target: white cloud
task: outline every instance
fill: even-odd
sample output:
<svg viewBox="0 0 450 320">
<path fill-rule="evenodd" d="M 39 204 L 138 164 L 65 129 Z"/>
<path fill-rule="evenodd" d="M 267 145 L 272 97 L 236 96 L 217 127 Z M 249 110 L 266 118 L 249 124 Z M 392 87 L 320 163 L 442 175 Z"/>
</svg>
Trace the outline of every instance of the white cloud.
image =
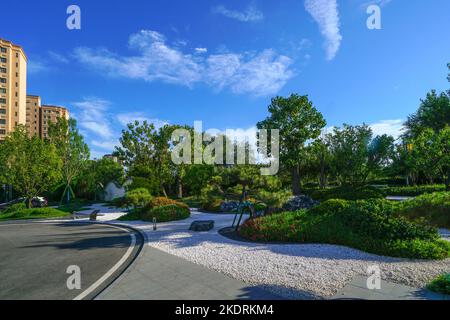
<svg viewBox="0 0 450 320">
<path fill-rule="evenodd" d="M 340 23 L 338 9 L 337 0 L 305 0 L 305 8 L 307 11 L 314 19 L 318 23 L 320 31 L 325 38 L 325 47 L 328 60 L 333 60 L 339 50 L 342 39 L 340 32 Z"/>
<path fill-rule="evenodd" d="M 101 149 L 110 151 L 115 150 L 115 146 L 119 146 L 119 141 L 115 139 L 111 140 L 107 140 L 103 141 L 93 140 L 91 141 L 91 145 L 97 147 Z"/>
<path fill-rule="evenodd" d="M 53 51 L 48 51 L 48 55 L 54 60 L 57 62 L 65 64 L 69 63 L 69 59 L 63 55 L 55 52 Z"/>
<path fill-rule="evenodd" d="M 378 6 L 383 7 L 389 4 L 393 0 L 369 0 L 371 1 L 367 1 L 360 6 L 364 9 L 365 9 L 369 6 L 374 4 L 376 5 L 380 5 Z"/>
<path fill-rule="evenodd" d="M 113 131 L 107 115 L 106 112 L 109 106 L 109 102 L 105 100 L 94 97 L 89 98 L 85 98 L 82 102 L 74 102 L 73 104 L 77 109 L 76 116 L 78 121 L 81 128 L 91 132 L 105 139 L 109 139 L 113 137 Z"/>
<path fill-rule="evenodd" d="M 168 121 L 147 117 L 144 113 L 140 112 L 133 112 L 129 113 L 122 113 L 117 115 L 116 118 L 119 123 L 123 126 L 125 127 L 130 123 L 135 122 L 133 121 L 138 121 L 142 124 L 145 120 L 149 123 L 153 123 L 156 129 L 158 129 L 162 127 L 167 124 L 169 124 Z"/>
<path fill-rule="evenodd" d="M 382 120 L 376 123 L 371 124 L 370 127 L 372 129 L 373 133 L 374 136 L 381 135 L 385 134 L 393 136 L 396 140 L 401 135 L 404 128 L 403 123 L 405 122 L 401 119 L 396 119 L 394 120 Z"/>
<path fill-rule="evenodd" d="M 36 74 L 48 71 L 49 70 L 49 66 L 45 63 L 42 61 L 34 60 L 30 59 L 27 64 L 27 72 L 30 74 Z"/>
<path fill-rule="evenodd" d="M 226 17 L 237 20 L 243 22 L 256 22 L 260 21 L 264 19 L 264 17 L 263 13 L 251 5 L 244 11 L 231 10 L 222 5 L 220 5 L 213 8 L 212 11 L 217 14 L 220 14 Z"/>
<path fill-rule="evenodd" d="M 276 94 L 294 74 L 290 67 L 293 61 L 288 56 L 278 55 L 273 49 L 267 49 L 261 52 L 240 54 L 236 53 L 206 54 L 199 55 L 181 52 L 181 49 L 169 46 L 164 36 L 156 31 L 144 30 L 130 36 L 129 43 L 130 48 L 137 50 L 140 54 L 133 56 L 120 56 L 105 49 L 75 48 L 75 56 L 79 61 L 112 77 L 122 77 L 134 79 L 140 79 L 148 82 L 159 81 L 191 87 L 199 83 L 204 83 L 217 89 L 230 88 L 232 92 L 239 94 L 249 94 L 260 96 Z"/>
<path fill-rule="evenodd" d="M 208 49 L 207 51 L 207 48 L 195 48 L 195 51 L 200 54 L 207 53 Z"/>
</svg>

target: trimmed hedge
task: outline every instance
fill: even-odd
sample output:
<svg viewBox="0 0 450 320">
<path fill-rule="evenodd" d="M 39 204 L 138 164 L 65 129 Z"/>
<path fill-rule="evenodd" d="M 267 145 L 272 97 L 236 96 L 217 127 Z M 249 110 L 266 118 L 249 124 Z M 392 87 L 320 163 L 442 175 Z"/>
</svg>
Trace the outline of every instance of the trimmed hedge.
<svg viewBox="0 0 450 320">
<path fill-rule="evenodd" d="M 148 211 L 142 213 L 141 216 L 142 220 L 147 221 L 153 221 L 155 217 L 157 222 L 164 222 L 180 220 L 186 219 L 190 217 L 190 212 L 189 208 L 188 208 L 174 204 L 170 204 L 172 205 L 167 205 L 154 208 Z"/>
<path fill-rule="evenodd" d="M 16 220 L 37 219 L 42 219 L 57 218 L 64 217 L 70 215 L 69 213 L 65 212 L 52 208 L 45 207 L 47 208 L 40 208 L 22 209 L 14 212 L 6 213 L 0 213 L 0 220 Z"/>
<path fill-rule="evenodd" d="M 424 185 L 422 186 L 412 186 L 390 187 L 381 187 L 380 190 L 387 196 L 418 196 L 423 194 L 427 194 L 437 192 L 441 192 L 446 191 L 445 185 Z"/>
<path fill-rule="evenodd" d="M 348 187 L 341 187 L 320 189 L 306 190 L 304 192 L 314 200 L 319 201 L 326 201 L 332 199 L 355 200 L 379 199 L 383 199 L 385 196 L 383 192 L 379 189 L 374 187 L 367 186 L 365 187 L 354 188 Z"/>
<path fill-rule="evenodd" d="M 439 193 L 425 194 L 416 198 L 402 202 L 400 208 L 397 212 L 397 215 L 407 218 L 409 220 L 429 224 L 436 227 L 450 228 L 450 192 L 441 192 Z"/>
<path fill-rule="evenodd" d="M 424 259 L 443 259 L 448 257 L 450 253 L 450 243 L 439 239 L 439 235 L 436 229 L 416 224 L 395 216 L 394 212 L 398 209 L 398 204 L 383 200 L 352 201 L 338 200 L 329 200 L 315 207 L 308 211 L 304 210 L 284 213 L 248 220 L 239 229 L 240 235 L 254 241 L 266 241 L 305 243 L 324 243 L 348 246 L 368 252 L 387 256 Z"/>
</svg>

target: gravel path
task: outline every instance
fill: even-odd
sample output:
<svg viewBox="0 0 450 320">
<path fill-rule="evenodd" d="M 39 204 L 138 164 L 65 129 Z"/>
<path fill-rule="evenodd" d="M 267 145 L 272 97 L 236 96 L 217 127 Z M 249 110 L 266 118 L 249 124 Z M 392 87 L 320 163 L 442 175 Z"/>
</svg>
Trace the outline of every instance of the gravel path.
<svg viewBox="0 0 450 320">
<path fill-rule="evenodd" d="M 342 246 L 313 244 L 259 244 L 239 242 L 221 236 L 217 231 L 223 227 L 230 226 L 234 215 L 209 214 L 194 212 L 190 218 L 182 221 L 160 224 L 157 231 L 153 231 L 151 225 L 141 222 L 130 222 L 129 224 L 146 232 L 148 239 L 148 245 L 251 284 L 262 285 L 268 290 L 287 298 L 302 299 L 323 299 L 333 296 L 357 275 L 365 275 L 369 266 L 376 265 L 380 267 L 383 280 L 395 282 L 414 287 L 423 287 L 432 279 L 441 274 L 450 272 L 450 259 L 439 261 L 433 261 L 411 260 L 378 256 Z M 215 228 L 208 232 L 196 233 L 187 230 L 193 220 L 215 220 Z"/>
</svg>

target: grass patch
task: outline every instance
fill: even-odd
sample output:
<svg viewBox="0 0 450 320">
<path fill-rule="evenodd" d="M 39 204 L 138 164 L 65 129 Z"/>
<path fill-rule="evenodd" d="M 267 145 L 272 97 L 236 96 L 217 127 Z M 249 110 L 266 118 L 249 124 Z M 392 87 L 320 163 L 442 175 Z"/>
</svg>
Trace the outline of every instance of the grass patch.
<svg viewBox="0 0 450 320">
<path fill-rule="evenodd" d="M 371 253 L 395 257 L 426 259 L 446 259 L 450 253 L 450 243 L 441 239 L 436 229 L 408 221 L 401 217 L 397 217 L 395 213 L 398 208 L 398 204 L 383 200 L 350 201 L 340 200 L 329 200 L 309 210 L 282 213 L 246 221 L 239 229 L 240 235 L 253 241 L 307 243 L 322 243 L 342 245 L 362 250 Z"/>
<path fill-rule="evenodd" d="M 70 215 L 69 213 L 59 210 L 51 208 L 33 208 L 29 209 L 22 209 L 14 212 L 4 213 L 0 213 L 0 221 L 13 220 L 39 219 L 45 219 L 65 217 Z"/>
<path fill-rule="evenodd" d="M 450 228 L 450 192 L 438 192 L 440 193 L 425 194 L 416 198 L 402 202 L 397 214 L 410 220 L 415 222 L 429 224 L 436 227 L 446 228 Z"/>
<path fill-rule="evenodd" d="M 433 280 L 427 287 L 428 290 L 438 293 L 448 295 L 450 295 L 450 274 L 445 274 L 447 275 L 442 275 L 439 277 Z"/>
</svg>

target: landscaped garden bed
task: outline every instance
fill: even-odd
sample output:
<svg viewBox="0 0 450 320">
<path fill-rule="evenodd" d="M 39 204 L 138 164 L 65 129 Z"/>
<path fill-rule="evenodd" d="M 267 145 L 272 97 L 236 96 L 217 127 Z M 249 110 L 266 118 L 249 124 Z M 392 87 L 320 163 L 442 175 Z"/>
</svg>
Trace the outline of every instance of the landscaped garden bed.
<svg viewBox="0 0 450 320">
<path fill-rule="evenodd" d="M 275 242 L 308 243 L 334 244 L 347 246 L 371 253 L 395 257 L 423 259 L 446 259 L 450 253 L 450 243 L 440 239 L 438 231 L 430 226 L 411 222 L 399 216 L 398 212 L 400 205 L 384 200 L 367 200 L 361 201 L 329 200 L 309 210 L 301 210 L 293 212 L 287 212 L 259 218 L 247 220 L 239 229 L 239 234 L 243 237 L 254 241 Z"/>
</svg>

